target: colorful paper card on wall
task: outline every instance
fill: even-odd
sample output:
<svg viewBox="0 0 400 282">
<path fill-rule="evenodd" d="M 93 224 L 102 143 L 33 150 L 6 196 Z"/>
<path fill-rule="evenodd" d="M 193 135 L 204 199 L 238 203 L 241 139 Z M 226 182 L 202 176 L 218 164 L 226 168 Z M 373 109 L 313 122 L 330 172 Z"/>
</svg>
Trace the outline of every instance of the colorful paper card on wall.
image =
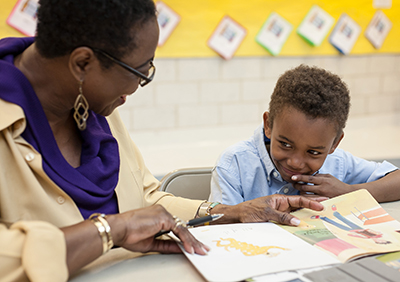
<svg viewBox="0 0 400 282">
<path fill-rule="evenodd" d="M 319 46 L 322 42 L 328 33 L 334 22 L 334 18 L 329 14 L 318 6 L 314 5 L 310 10 L 298 28 L 297 33 L 306 41 L 313 46 Z"/>
<path fill-rule="evenodd" d="M 241 25 L 230 17 L 228 16 L 224 16 L 209 39 L 207 45 L 216 52 L 223 58 L 227 60 L 231 59 L 241 43 L 244 39 L 248 31 Z"/>
<path fill-rule="evenodd" d="M 389 19 L 382 11 L 378 10 L 374 15 L 371 21 L 365 31 L 365 36 L 376 49 L 378 49 L 382 47 L 384 41 L 388 34 L 392 26 L 392 22 Z"/>
<path fill-rule="evenodd" d="M 351 17 L 344 13 L 343 13 L 339 19 L 335 27 L 330 36 L 329 40 L 332 45 L 340 52 L 346 55 L 350 53 L 361 32 L 361 28 Z"/>
<path fill-rule="evenodd" d="M 274 12 L 272 12 L 261 28 L 257 35 L 255 39 L 257 43 L 258 43 L 266 49 L 273 55 L 275 56 L 279 54 L 283 46 L 286 41 L 292 30 L 292 25 L 278 14 Z"/>
<path fill-rule="evenodd" d="M 34 36 L 36 32 L 37 18 L 38 0 L 19 0 L 14 7 L 12 11 L 6 20 L 7 24 L 11 26 L 20 32 L 28 36 Z"/>
<path fill-rule="evenodd" d="M 160 34 L 159 32 L 159 37 L 158 46 L 162 46 L 167 40 L 180 21 L 180 16 L 166 4 L 160 1 L 159 0 L 156 4 L 157 14 L 157 18 L 159 26 Z"/>
</svg>

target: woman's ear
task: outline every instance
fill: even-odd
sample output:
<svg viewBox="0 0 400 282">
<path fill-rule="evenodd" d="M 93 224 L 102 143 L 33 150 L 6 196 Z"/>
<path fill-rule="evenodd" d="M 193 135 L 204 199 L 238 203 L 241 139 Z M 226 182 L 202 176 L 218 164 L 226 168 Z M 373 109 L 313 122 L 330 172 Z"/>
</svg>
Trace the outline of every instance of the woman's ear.
<svg viewBox="0 0 400 282">
<path fill-rule="evenodd" d="M 336 137 L 334 142 L 329 152 L 329 154 L 332 154 L 338 146 L 341 141 L 342 140 L 344 136 L 344 132 L 342 130 L 342 133 L 337 137 Z"/>
<path fill-rule="evenodd" d="M 264 134 L 265 134 L 267 138 L 271 139 L 271 129 L 269 125 L 269 112 L 265 111 L 267 112 L 264 112 L 263 116 L 264 130 Z"/>
<path fill-rule="evenodd" d="M 88 47 L 78 47 L 72 51 L 69 57 L 69 68 L 72 74 L 76 79 L 77 81 L 81 81 L 85 76 L 85 75 L 90 68 L 91 68 L 93 64 L 97 59 L 93 51 L 93 50 Z"/>
</svg>

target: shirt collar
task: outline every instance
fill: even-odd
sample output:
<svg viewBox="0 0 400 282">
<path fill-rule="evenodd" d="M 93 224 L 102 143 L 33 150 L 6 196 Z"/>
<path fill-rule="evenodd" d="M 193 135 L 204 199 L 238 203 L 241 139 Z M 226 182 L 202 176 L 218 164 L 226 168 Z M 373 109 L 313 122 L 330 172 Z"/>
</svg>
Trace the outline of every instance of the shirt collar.
<svg viewBox="0 0 400 282">
<path fill-rule="evenodd" d="M 270 143 L 270 139 L 267 138 L 264 133 L 264 128 L 262 123 L 254 132 L 253 138 L 254 138 L 257 150 L 259 154 L 261 161 L 263 164 L 265 168 L 267 175 L 267 180 L 269 185 L 270 185 L 273 178 L 277 180 L 278 181 L 286 183 L 282 178 L 279 172 L 275 167 L 266 148 L 266 143 Z"/>
</svg>

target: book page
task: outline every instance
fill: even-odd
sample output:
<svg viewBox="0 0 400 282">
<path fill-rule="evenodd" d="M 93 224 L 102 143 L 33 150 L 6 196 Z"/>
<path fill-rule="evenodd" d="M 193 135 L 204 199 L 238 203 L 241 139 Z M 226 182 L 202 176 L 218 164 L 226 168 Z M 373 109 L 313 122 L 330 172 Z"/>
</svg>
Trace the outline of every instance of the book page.
<svg viewBox="0 0 400 282">
<path fill-rule="evenodd" d="M 298 237 L 313 245 L 315 247 L 337 257 L 342 263 L 361 256 L 366 255 L 391 252 L 400 250 L 400 223 L 388 214 L 376 201 L 367 190 L 359 190 L 354 192 L 350 193 L 322 202 L 325 207 L 323 212 L 317 212 L 305 209 L 294 212 L 293 214 L 303 221 L 298 227 L 280 226 Z"/>
<path fill-rule="evenodd" d="M 336 264 L 340 263 L 336 258 L 321 251 L 286 231 L 274 223 L 249 223 L 245 224 L 231 224 L 206 226 L 190 229 L 191 233 L 199 240 L 210 247 L 211 251 L 206 256 L 184 253 L 204 277 L 209 281 L 238 281 L 259 275 L 278 272 L 287 270 L 307 268 L 319 266 Z"/>
</svg>

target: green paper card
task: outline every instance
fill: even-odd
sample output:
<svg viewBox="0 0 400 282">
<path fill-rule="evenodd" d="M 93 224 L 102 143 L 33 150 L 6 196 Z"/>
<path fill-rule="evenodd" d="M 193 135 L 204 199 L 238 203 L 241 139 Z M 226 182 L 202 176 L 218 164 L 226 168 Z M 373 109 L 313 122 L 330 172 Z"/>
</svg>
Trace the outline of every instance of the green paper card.
<svg viewBox="0 0 400 282">
<path fill-rule="evenodd" d="M 334 18 L 318 6 L 314 5 L 310 10 L 300 25 L 297 30 L 298 35 L 302 37 L 308 43 L 313 46 L 319 46 L 327 35 L 331 28 L 334 23 Z"/>
<path fill-rule="evenodd" d="M 270 53 L 275 56 L 279 54 L 283 46 L 286 41 L 292 30 L 292 25 L 278 14 L 274 12 L 272 12 L 265 22 L 255 38 L 256 42 L 266 49 Z"/>
</svg>

